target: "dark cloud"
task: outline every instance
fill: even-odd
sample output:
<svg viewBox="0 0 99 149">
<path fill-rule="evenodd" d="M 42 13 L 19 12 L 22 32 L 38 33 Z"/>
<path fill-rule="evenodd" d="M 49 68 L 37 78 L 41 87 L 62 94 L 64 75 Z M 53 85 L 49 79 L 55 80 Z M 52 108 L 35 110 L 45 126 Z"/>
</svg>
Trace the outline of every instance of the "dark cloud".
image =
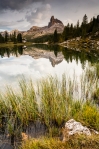
<svg viewBox="0 0 99 149">
<path fill-rule="evenodd" d="M 40 25 L 42 21 L 43 23 L 47 17 L 48 18 L 49 18 L 51 14 L 50 13 L 51 9 L 51 5 L 50 4 L 47 4 L 43 5 L 35 9 L 35 11 L 30 13 L 29 16 L 27 13 L 25 17 L 27 21 L 28 22 L 32 24 L 37 25 L 37 24 Z"/>
<path fill-rule="evenodd" d="M 6 9 L 15 10 L 20 10 L 24 8 L 26 8 L 30 5 L 34 3 L 40 2 L 44 4 L 47 3 L 56 3 L 54 4 L 63 3 L 67 3 L 73 1 L 73 0 L 60 0 L 62 1 L 58 0 L 0 0 L 0 10 L 8 10 Z M 75 1 L 77 0 L 74 0 Z"/>
<path fill-rule="evenodd" d="M 34 25 L 40 26 L 44 26 L 48 24 L 50 17 L 53 15 L 57 18 L 61 20 L 64 24 L 65 26 L 69 21 L 69 23 L 73 23 L 76 24 L 78 19 L 79 19 L 80 22 L 82 22 L 82 19 L 85 13 L 87 14 L 88 18 L 88 20 L 95 15 L 95 16 L 99 14 L 98 11 L 99 4 L 99 0 L 0 0 L 0 29 L 6 28 L 10 28 L 9 27 L 13 29 L 17 28 L 22 30 L 26 30 L 30 27 Z"/>
<path fill-rule="evenodd" d="M 19 20 L 16 21 L 18 22 L 23 22 L 25 20 L 23 19 Z"/>
<path fill-rule="evenodd" d="M 57 6 L 58 5 L 62 5 L 70 3 L 74 3 L 72 4 L 77 5 L 77 3 L 81 3 L 80 2 L 91 5 L 93 4 L 93 6 L 97 4 L 98 2 L 99 4 L 99 0 L 82 0 L 84 1 L 80 0 L 0 0 L 0 10 L 5 10 L 9 9 L 14 10 L 19 10 L 25 8 L 26 8 L 30 5 L 34 3 L 40 2 L 44 4 L 47 3 L 51 4 L 55 4 Z"/>
<path fill-rule="evenodd" d="M 46 0 L 0 0 L 0 10 L 5 10 L 9 9 L 14 10 L 19 10 L 24 8 L 27 7 L 27 6 L 33 4 L 31 3 L 39 2 L 43 2 Z"/>
</svg>

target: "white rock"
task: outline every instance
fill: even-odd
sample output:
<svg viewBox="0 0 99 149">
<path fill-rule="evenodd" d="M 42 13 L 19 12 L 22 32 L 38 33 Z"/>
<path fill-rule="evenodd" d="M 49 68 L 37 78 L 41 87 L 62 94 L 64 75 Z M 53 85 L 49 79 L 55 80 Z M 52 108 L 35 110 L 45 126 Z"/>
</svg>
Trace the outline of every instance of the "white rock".
<svg viewBox="0 0 99 149">
<path fill-rule="evenodd" d="M 65 128 L 66 130 L 67 128 L 69 136 L 72 135 L 76 134 L 76 133 L 80 134 L 84 134 L 90 136 L 91 134 L 90 130 L 86 127 L 82 126 L 82 124 L 81 123 L 76 121 L 73 119 L 69 120 L 67 123 L 66 121 Z"/>
</svg>

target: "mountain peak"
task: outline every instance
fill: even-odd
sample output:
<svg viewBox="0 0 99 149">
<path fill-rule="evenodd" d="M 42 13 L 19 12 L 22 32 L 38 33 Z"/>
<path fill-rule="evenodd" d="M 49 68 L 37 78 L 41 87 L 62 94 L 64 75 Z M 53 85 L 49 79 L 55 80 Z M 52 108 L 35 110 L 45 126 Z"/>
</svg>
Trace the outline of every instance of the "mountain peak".
<svg viewBox="0 0 99 149">
<path fill-rule="evenodd" d="M 56 28 L 58 33 L 62 33 L 64 29 L 64 26 L 62 22 L 56 18 L 55 20 L 54 16 L 51 16 L 50 21 L 48 24 L 48 26 L 40 27 L 36 26 L 32 26 L 28 31 L 23 33 L 23 35 L 26 39 L 27 34 L 29 38 L 29 35 L 31 39 L 37 38 L 45 35 L 49 35 L 54 33 L 54 32 Z"/>
<path fill-rule="evenodd" d="M 54 25 L 54 24 L 59 23 L 63 25 L 62 21 L 61 21 L 56 18 L 55 20 L 54 16 L 51 16 L 50 22 L 48 24 L 48 28 L 49 28 Z"/>
</svg>

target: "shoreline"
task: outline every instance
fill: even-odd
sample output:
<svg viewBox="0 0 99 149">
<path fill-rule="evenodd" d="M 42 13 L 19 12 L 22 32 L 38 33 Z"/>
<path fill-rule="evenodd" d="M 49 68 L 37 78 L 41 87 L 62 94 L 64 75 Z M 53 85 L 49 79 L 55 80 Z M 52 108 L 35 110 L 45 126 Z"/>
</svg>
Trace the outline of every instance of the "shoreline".
<svg viewBox="0 0 99 149">
<path fill-rule="evenodd" d="M 7 43 L 0 43 L 0 47 L 6 47 L 10 46 L 8 47 L 19 46 L 23 46 L 32 45 L 32 43 L 31 42 L 23 43 L 17 43 L 15 44 L 11 42 L 12 43 L 9 42 Z"/>
</svg>

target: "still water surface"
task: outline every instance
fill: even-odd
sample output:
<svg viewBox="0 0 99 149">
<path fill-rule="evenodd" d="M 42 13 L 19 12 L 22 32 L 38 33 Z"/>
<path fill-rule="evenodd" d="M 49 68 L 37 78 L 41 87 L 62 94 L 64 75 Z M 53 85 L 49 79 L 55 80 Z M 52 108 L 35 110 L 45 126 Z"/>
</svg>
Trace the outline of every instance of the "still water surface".
<svg viewBox="0 0 99 149">
<path fill-rule="evenodd" d="M 90 52 L 86 52 L 74 49 L 69 49 L 57 46 L 39 45 L 34 45 L 26 48 L 14 46 L 13 48 L 7 47 L 9 48 L 0 48 L 0 89 L 6 88 L 5 87 L 6 85 L 10 85 L 16 87 L 17 82 L 24 76 L 27 79 L 32 78 L 34 82 L 35 81 L 48 76 L 50 75 L 54 76 L 56 75 L 61 78 L 61 77 L 64 72 L 67 76 L 72 78 L 74 75 L 78 78 L 84 71 L 88 65 L 92 65 L 97 62 L 99 61 L 98 57 L 99 53 L 97 53 L 93 51 L 89 53 Z"/>
</svg>

